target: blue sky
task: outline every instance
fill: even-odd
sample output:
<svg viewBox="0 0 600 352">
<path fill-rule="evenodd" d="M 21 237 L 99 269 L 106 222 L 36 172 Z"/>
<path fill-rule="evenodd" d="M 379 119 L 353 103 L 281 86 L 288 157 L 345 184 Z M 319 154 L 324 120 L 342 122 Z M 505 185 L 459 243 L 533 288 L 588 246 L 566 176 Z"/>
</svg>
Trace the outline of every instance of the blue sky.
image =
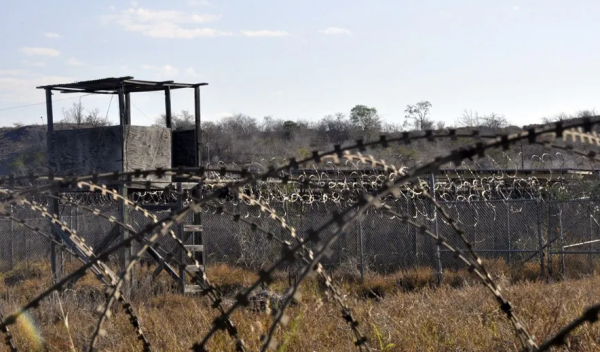
<svg viewBox="0 0 600 352">
<path fill-rule="evenodd" d="M 139 79 L 210 83 L 202 91 L 203 120 L 214 120 L 232 113 L 244 113 L 260 119 L 265 116 L 286 119 L 314 120 L 335 112 L 348 112 L 356 103 L 376 107 L 386 122 L 402 123 L 406 105 L 428 99 L 433 105 L 431 117 L 451 123 L 466 109 L 482 113 L 499 112 L 517 125 L 539 122 L 541 116 L 600 107 L 597 83 L 600 79 L 599 48 L 596 37 L 600 30 L 600 2 L 589 0 L 568 1 L 550 0 L 424 0 L 417 1 L 367 0 L 305 0 L 301 1 L 267 0 L 91 1 L 3 1 L 0 25 L 0 126 L 40 123 L 46 118 L 44 105 L 7 109 L 45 101 L 43 91 L 34 88 L 39 85 L 129 75 Z M 133 95 L 132 121 L 138 125 L 150 124 L 165 109 L 162 93 L 140 93 Z M 97 108 L 117 122 L 117 105 L 107 96 L 86 96 L 80 99 L 87 108 Z M 181 90 L 173 94 L 173 111 L 193 110 L 193 91 Z M 73 95 L 56 94 L 54 99 L 72 98 L 54 103 L 55 120 L 62 117 L 61 109 L 78 100 Z"/>
</svg>

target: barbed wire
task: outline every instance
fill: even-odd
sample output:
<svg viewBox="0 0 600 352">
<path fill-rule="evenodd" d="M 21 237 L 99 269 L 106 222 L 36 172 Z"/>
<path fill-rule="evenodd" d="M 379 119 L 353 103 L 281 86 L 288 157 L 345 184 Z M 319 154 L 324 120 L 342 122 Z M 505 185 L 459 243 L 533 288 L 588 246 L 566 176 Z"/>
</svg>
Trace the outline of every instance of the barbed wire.
<svg viewBox="0 0 600 352">
<path fill-rule="evenodd" d="M 284 263 L 293 263 L 301 259 L 308 243 L 315 246 L 316 250 L 303 268 L 296 283 L 290 288 L 289 295 L 277 313 L 264 342 L 263 349 L 274 346 L 272 338 L 275 327 L 286 320 L 285 311 L 303 281 L 309 276 L 323 272 L 318 263 L 349 225 L 363 217 L 368 208 L 383 209 L 407 222 L 413 222 L 405 215 L 391 212 L 385 202 L 400 197 L 425 197 L 431 201 L 467 247 L 471 260 L 455 249 L 455 253 L 484 281 L 513 325 L 524 349 L 531 350 L 544 350 L 564 343 L 565 336 L 584 323 L 597 321 L 598 309 L 593 307 L 538 348 L 522 323 L 516 316 L 510 303 L 502 298 L 499 287 L 491 277 L 454 220 L 430 196 L 426 188 L 415 187 L 405 190 L 407 182 L 421 184 L 420 177 L 430 173 L 436 173 L 447 163 L 458 165 L 464 160 L 485 156 L 487 150 L 495 148 L 508 149 L 509 145 L 522 140 L 548 148 L 567 150 L 593 162 L 600 162 L 600 158 L 594 150 L 585 151 L 553 142 L 564 137 L 567 129 L 582 127 L 581 135 L 590 132 L 592 127 L 600 123 L 598 116 L 543 125 L 510 135 L 490 135 L 487 142 L 480 141 L 449 153 L 414 169 L 393 172 L 393 177 L 385 177 L 352 184 L 359 191 L 351 193 L 347 182 L 334 182 L 306 177 L 295 182 L 289 173 L 302 165 L 327 161 L 337 166 L 344 157 L 364 163 L 387 165 L 382 161 L 375 161 L 359 154 L 353 156 L 352 151 L 364 152 L 367 147 L 387 148 L 393 142 L 408 144 L 418 140 L 432 141 L 437 138 L 455 138 L 459 135 L 453 130 L 434 135 L 430 130 L 419 134 L 404 133 L 402 137 L 390 138 L 383 136 L 378 141 L 364 142 L 360 139 L 355 144 L 343 147 L 338 145 L 328 152 L 314 152 L 312 156 L 298 161 L 294 157 L 282 167 L 268 167 L 266 172 L 252 174 L 244 169 L 236 170 L 223 167 L 218 170 L 194 169 L 161 169 L 80 176 L 30 175 L 23 177 L 0 177 L 0 184 L 8 187 L 7 196 L 0 200 L 0 212 L 5 213 L 7 205 L 24 204 L 27 197 L 48 193 L 59 193 L 64 186 L 95 192 L 136 210 L 143 210 L 138 205 L 110 190 L 101 181 L 132 183 L 132 179 L 153 175 L 160 179 L 166 176 L 186 177 L 193 182 L 205 182 L 208 173 L 222 177 L 228 173 L 238 176 L 229 180 L 219 179 L 201 200 L 190 198 L 184 208 L 172 212 L 166 218 L 153 222 L 140 231 L 131 231 L 131 236 L 112 246 L 48 288 L 12 314 L 2 319 L 0 328 L 4 333 L 27 310 L 36 308 L 42 300 L 60 289 L 73 278 L 96 267 L 112 253 L 137 241 L 142 246 L 119 275 L 114 285 L 109 285 L 107 303 L 100 307 L 101 314 L 89 348 L 93 351 L 99 338 L 104 332 L 102 325 L 110 313 L 112 303 L 122 297 L 119 290 L 142 255 L 161 236 L 170 235 L 184 251 L 185 247 L 170 228 L 182 223 L 186 215 L 200 212 L 209 207 L 220 213 L 224 212 L 223 205 L 211 206 L 211 202 L 219 203 L 236 192 L 242 194 L 256 188 L 259 183 L 277 179 L 283 187 L 290 184 L 319 189 L 321 195 L 334 194 L 337 186 L 340 196 L 330 198 L 335 203 L 344 198 L 352 206 L 332 212 L 331 219 L 316 229 L 309 229 L 307 239 L 297 239 L 296 244 L 284 242 L 281 258 L 268 269 L 259 271 L 259 279 L 237 296 L 232 306 L 226 310 L 221 307 L 218 296 L 210 296 L 220 315 L 213 321 L 213 326 L 193 348 L 196 352 L 205 350 L 206 344 L 217 331 L 227 330 L 236 342 L 237 350 L 242 350 L 237 332 L 230 319 L 231 313 L 243 306 L 247 306 L 248 297 L 259 285 L 273 282 L 273 272 Z M 461 186 L 476 188 L 482 195 L 498 189 L 496 178 L 479 180 L 466 185 L 461 181 Z M 267 202 L 282 198 L 281 193 L 268 198 L 250 193 L 249 199 L 262 205 L 261 210 L 268 212 Z M 53 215 L 50 221 L 73 238 L 78 238 Z M 321 234 L 331 225 L 335 228 L 333 235 L 322 241 Z M 210 284 L 200 291 L 209 296 L 216 291 Z M 346 316 L 351 326 L 358 325 L 349 312 Z M 541 180 L 533 179 L 525 183 L 534 186 L 539 185 Z M 439 243 L 452 251 L 452 247 L 437 236 Z M 32 185 L 24 187 L 15 184 L 26 180 Z M 205 273 L 201 270 L 202 276 L 198 283 L 207 282 Z M 43 207 L 31 203 L 39 211 L 47 213 Z M 148 182 L 145 190 L 152 192 L 152 184 Z M 358 340 L 356 345 L 363 346 L 367 340 Z M 287 197 L 283 194 L 283 200 L 304 198 Z M 314 203 L 314 198 L 309 197 L 308 205 Z M 423 225 L 413 224 L 418 227 L 427 232 Z M 471 136 L 477 138 L 478 133 L 473 132 Z M 540 142 L 540 136 L 547 139 Z M 593 144 L 595 139 L 587 138 Z M 234 221 L 241 218 L 234 215 Z M 47 184 L 34 184 L 43 181 Z"/>
</svg>

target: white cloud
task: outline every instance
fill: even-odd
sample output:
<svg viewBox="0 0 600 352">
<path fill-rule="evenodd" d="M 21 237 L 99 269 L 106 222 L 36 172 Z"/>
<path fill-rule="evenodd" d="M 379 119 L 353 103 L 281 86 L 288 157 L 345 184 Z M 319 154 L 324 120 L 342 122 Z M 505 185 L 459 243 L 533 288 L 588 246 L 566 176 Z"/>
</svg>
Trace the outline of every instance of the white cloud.
<svg viewBox="0 0 600 352">
<path fill-rule="evenodd" d="M 39 86 L 60 83 L 64 83 L 76 81 L 76 79 L 72 77 L 54 76 L 49 76 L 38 74 L 31 74 L 26 72 L 22 75 L 18 76 L 13 76 L 0 73 L 0 101 L 5 101 L 14 104 L 27 103 L 43 101 L 44 91 L 35 88 Z"/>
<path fill-rule="evenodd" d="M 258 30 L 256 31 L 241 31 L 242 34 L 249 37 L 284 37 L 289 35 L 289 33 L 285 31 L 271 30 Z"/>
<path fill-rule="evenodd" d="M 35 61 L 25 60 L 21 62 L 26 65 L 35 66 L 41 67 L 46 65 L 45 62 Z"/>
<path fill-rule="evenodd" d="M 278 97 L 279 97 L 283 96 L 283 92 L 280 90 L 279 90 L 272 92 L 271 95 Z"/>
<path fill-rule="evenodd" d="M 45 32 L 43 35 L 48 38 L 52 38 L 56 39 L 57 38 L 61 38 L 62 36 L 60 34 L 52 32 Z"/>
<path fill-rule="evenodd" d="M 516 12 L 517 11 L 520 9 L 518 6 L 514 6 L 513 8 Z"/>
<path fill-rule="evenodd" d="M 178 69 L 169 64 L 167 64 L 163 66 L 159 66 L 147 64 L 142 64 L 140 67 L 145 70 L 153 71 L 156 75 L 162 76 L 164 75 L 170 77 L 178 75 L 179 71 Z"/>
<path fill-rule="evenodd" d="M 190 0 L 188 1 L 189 5 L 196 6 L 210 6 L 211 4 L 209 0 Z"/>
<path fill-rule="evenodd" d="M 234 114 L 231 112 L 220 112 L 216 114 L 216 117 L 219 119 L 231 116 Z"/>
<path fill-rule="evenodd" d="M 115 11 L 116 10 L 114 6 L 110 6 L 107 8 L 111 11 Z"/>
<path fill-rule="evenodd" d="M 335 27 L 329 27 L 327 28 L 319 31 L 319 32 L 324 34 L 331 35 L 351 35 L 352 33 L 351 31 L 345 28 Z"/>
<path fill-rule="evenodd" d="M 199 78 L 200 76 L 201 75 L 197 74 L 195 70 L 191 67 L 190 67 L 186 69 L 186 74 L 191 77 L 195 78 Z"/>
<path fill-rule="evenodd" d="M 84 66 L 85 64 L 85 63 L 81 61 L 76 59 L 77 58 L 70 58 L 67 62 L 68 65 L 77 66 Z"/>
<path fill-rule="evenodd" d="M 27 70 L 19 69 L 12 69 L 8 70 L 0 70 L 0 76 L 21 76 L 27 74 L 28 72 Z"/>
<path fill-rule="evenodd" d="M 167 64 L 168 65 L 163 66 L 162 69 L 165 74 L 167 74 L 174 75 L 174 76 L 178 74 L 178 69 L 172 66 Z"/>
<path fill-rule="evenodd" d="M 59 51 L 51 48 L 35 47 L 23 47 L 18 50 L 28 55 L 49 56 L 53 57 L 61 55 Z"/>
<path fill-rule="evenodd" d="M 139 6 L 137 5 L 139 5 L 137 1 L 132 1 L 131 0 L 130 5 L 135 8 Z"/>
<path fill-rule="evenodd" d="M 142 8 L 130 8 L 119 12 L 119 14 L 102 16 L 103 23 L 113 23 L 118 25 L 127 31 L 138 32 L 150 37 L 159 38 L 176 38 L 191 39 L 201 37 L 206 37 L 227 36 L 233 34 L 232 33 L 210 28 L 184 27 L 185 24 L 199 24 L 218 20 L 222 16 L 211 14 L 189 14 L 184 12 L 172 10 L 154 10 Z"/>
</svg>

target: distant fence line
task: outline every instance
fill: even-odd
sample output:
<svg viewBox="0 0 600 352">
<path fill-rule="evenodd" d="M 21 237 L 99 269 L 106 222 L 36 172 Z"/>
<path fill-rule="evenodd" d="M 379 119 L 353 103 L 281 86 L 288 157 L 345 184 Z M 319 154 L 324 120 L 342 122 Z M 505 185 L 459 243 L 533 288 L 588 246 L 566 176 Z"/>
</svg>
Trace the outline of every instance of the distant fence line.
<svg viewBox="0 0 600 352">
<path fill-rule="evenodd" d="M 502 258 L 509 264 L 532 260 L 540 264 L 540 273 L 566 270 L 568 256 L 600 254 L 600 200 L 539 201 L 526 200 L 453 201 L 440 203 L 466 232 L 467 238 L 482 258 Z M 365 218 L 353 225 L 333 246 L 332 255 L 321 261 L 327 268 L 349 264 L 362 273 L 368 270 L 386 272 L 428 266 L 440 272 L 461 267 L 459 261 L 449 252 L 437 247 L 433 239 L 420 235 L 418 229 L 380 212 L 374 210 L 367 213 Z M 270 264 L 281 255 L 281 248 L 249 228 L 246 224 L 231 221 L 228 215 L 207 211 L 202 216 L 204 241 L 207 269 L 220 262 L 255 268 Z M 0 269 L 6 271 L 21 261 L 50 258 L 50 242 L 11 219 L 0 218 Z M 95 248 L 113 227 L 108 221 L 74 206 L 60 205 L 60 218 L 90 245 Z M 464 249 L 464 245 L 448 224 L 427 200 L 410 199 L 389 203 L 397 213 L 409 214 L 418 221 L 426 223 L 437 233 L 447 238 L 452 245 Z M 303 237 L 310 228 L 316 228 L 328 220 L 335 205 L 323 204 L 308 206 L 292 203 L 276 203 L 271 205 Z M 258 208 L 243 204 L 224 203 L 223 207 L 229 211 L 253 218 L 254 222 L 283 238 L 292 239 L 276 222 L 262 214 Z M 25 206 L 13 206 L 9 209 L 14 216 L 50 234 L 49 221 Z M 141 212 L 131 211 L 131 223 L 138 230 L 150 222 Z M 164 254 L 176 248 L 172 239 L 165 238 L 160 241 L 160 249 Z M 118 206 L 105 204 L 98 207 L 103 214 L 118 216 Z M 548 257 L 560 258 L 560 267 L 556 268 Z M 160 218 L 168 214 L 154 213 Z M 185 223 L 191 223 L 191 215 Z"/>
</svg>

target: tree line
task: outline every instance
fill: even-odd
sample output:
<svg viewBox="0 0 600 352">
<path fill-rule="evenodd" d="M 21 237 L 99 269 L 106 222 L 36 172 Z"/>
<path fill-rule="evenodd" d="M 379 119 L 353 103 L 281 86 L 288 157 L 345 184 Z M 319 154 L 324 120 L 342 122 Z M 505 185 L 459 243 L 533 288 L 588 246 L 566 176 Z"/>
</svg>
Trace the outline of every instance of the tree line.
<svg viewBox="0 0 600 352">
<path fill-rule="evenodd" d="M 215 121 L 202 121 L 203 156 L 204 162 L 249 163 L 262 163 L 271 162 L 275 159 L 282 160 L 292 155 L 303 157 L 309 156 L 315 149 L 328 149 L 331 145 L 349 143 L 357 139 L 368 140 L 378 138 L 381 133 L 395 134 L 402 131 L 423 130 L 439 130 L 450 127 L 461 128 L 482 128 L 501 129 L 509 126 L 510 122 L 504 115 L 494 112 L 486 114 L 466 110 L 448 127 L 444 121 L 436 121 L 432 115 L 432 103 L 426 100 L 412 105 L 407 105 L 404 111 L 404 119 L 399 123 L 385 122 L 376 108 L 365 105 L 355 105 L 346 113 L 340 112 L 325 116 L 317 121 L 299 120 L 284 120 L 269 116 L 259 119 L 240 113 L 233 114 Z M 87 111 L 80 102 L 72 105 L 69 109 L 63 110 L 63 119 L 59 123 L 88 127 L 109 125 L 108 117 L 102 116 L 98 109 Z M 185 109 L 172 115 L 172 130 L 194 129 L 194 115 Z M 542 122 L 549 122 L 576 117 L 595 115 L 594 109 L 578 111 L 574 114 L 560 114 L 542 118 Z M 156 119 L 154 125 L 165 126 L 166 119 L 164 114 Z"/>
</svg>

